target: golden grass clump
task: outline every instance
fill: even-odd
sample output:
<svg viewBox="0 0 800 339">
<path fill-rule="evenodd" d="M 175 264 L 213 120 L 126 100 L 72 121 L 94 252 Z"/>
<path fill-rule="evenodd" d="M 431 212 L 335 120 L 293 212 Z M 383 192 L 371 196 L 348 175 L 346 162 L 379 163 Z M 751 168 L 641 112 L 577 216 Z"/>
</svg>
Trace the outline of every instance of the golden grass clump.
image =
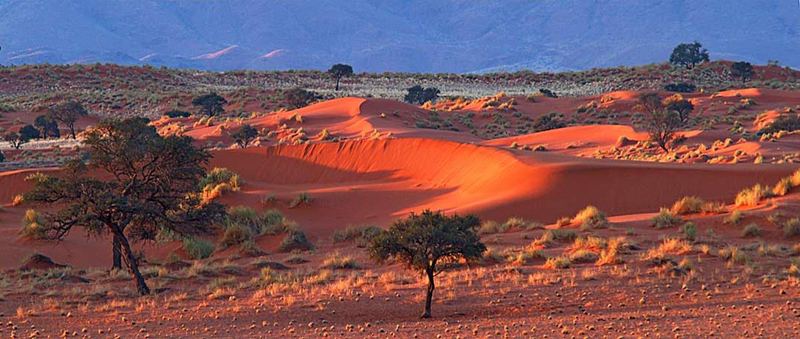
<svg viewBox="0 0 800 339">
<path fill-rule="evenodd" d="M 561 269 L 568 268 L 573 264 L 570 258 L 566 256 L 560 256 L 556 257 L 551 257 L 547 259 L 542 268 L 549 269 Z"/>
<path fill-rule="evenodd" d="M 19 233 L 22 238 L 29 239 L 34 239 L 34 240 L 46 238 L 46 232 L 44 228 L 44 219 L 41 214 L 37 211 L 33 209 L 28 209 L 25 213 L 22 220 L 22 227 Z"/>
<path fill-rule="evenodd" d="M 692 247 L 688 241 L 676 238 L 668 238 L 663 240 L 659 246 L 649 249 L 643 256 L 643 260 L 648 260 L 664 258 L 668 255 L 680 255 L 685 254 L 691 251 Z"/>
<path fill-rule="evenodd" d="M 240 179 L 239 175 L 225 168 L 214 168 L 208 172 L 204 178 L 200 181 L 199 185 L 202 191 L 202 195 L 203 201 L 211 201 L 221 196 L 225 192 L 230 191 L 234 192 L 240 190 Z"/>
<path fill-rule="evenodd" d="M 687 196 L 682 198 L 674 203 L 671 209 L 672 213 L 679 215 L 684 215 L 689 214 L 698 213 L 702 211 L 705 204 L 704 200 L 698 197 L 694 196 Z"/>
<path fill-rule="evenodd" d="M 768 187 L 757 184 L 752 187 L 744 189 L 738 193 L 735 200 L 735 204 L 737 207 L 742 206 L 756 206 L 762 200 L 771 196 L 771 193 Z"/>
<path fill-rule="evenodd" d="M 585 208 L 576 214 L 577 215 L 573 218 L 573 222 L 581 223 L 581 229 L 589 229 L 602 228 L 608 226 L 608 221 L 606 216 L 604 212 L 600 211 L 597 207 L 590 205 Z"/>
</svg>

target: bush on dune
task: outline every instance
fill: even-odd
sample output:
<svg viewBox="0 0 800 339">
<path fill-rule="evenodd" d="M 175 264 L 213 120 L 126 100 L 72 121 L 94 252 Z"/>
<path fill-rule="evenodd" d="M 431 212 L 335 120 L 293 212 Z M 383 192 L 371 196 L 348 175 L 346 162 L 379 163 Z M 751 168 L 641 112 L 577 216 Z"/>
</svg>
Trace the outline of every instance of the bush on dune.
<svg viewBox="0 0 800 339">
<path fill-rule="evenodd" d="M 221 196 L 223 192 L 230 191 L 238 191 L 240 188 L 240 179 L 239 175 L 225 168 L 214 168 L 208 172 L 204 178 L 200 181 L 199 185 L 202 192 L 203 200 L 206 201 L 211 201 Z"/>
<path fill-rule="evenodd" d="M 676 217 L 672 210 L 664 208 L 660 208 L 659 214 L 652 218 L 652 223 L 654 227 L 658 229 L 667 228 L 671 227 L 676 226 L 682 221 L 680 218 Z"/>
<path fill-rule="evenodd" d="M 585 208 L 576 214 L 573 221 L 581 224 L 581 229 L 590 229 L 603 228 L 608 226 L 608 221 L 604 212 L 600 211 L 597 207 L 589 205 Z"/>
<path fill-rule="evenodd" d="M 737 207 L 744 206 L 756 206 L 762 200 L 771 196 L 771 193 L 768 187 L 757 184 L 752 187 L 744 189 L 738 193 L 735 200 L 735 204 Z"/>
</svg>

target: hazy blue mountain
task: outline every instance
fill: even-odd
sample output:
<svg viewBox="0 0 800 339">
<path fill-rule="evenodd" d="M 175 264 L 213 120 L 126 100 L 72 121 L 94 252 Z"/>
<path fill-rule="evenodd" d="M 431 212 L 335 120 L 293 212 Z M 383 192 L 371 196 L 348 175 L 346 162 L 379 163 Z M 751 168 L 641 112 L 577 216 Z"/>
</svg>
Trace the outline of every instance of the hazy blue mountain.
<svg viewBox="0 0 800 339">
<path fill-rule="evenodd" d="M 0 60 L 1 64 L 100 62 L 161 65 L 218 70 L 243 69 L 324 69 L 337 62 L 351 63 L 357 71 L 460 72 L 527 69 L 541 70 L 561 70 L 663 62 L 677 43 L 699 40 L 710 50 L 714 59 L 738 59 L 761 63 L 773 58 L 785 65 L 800 67 L 800 7 L 797 0 L 674 0 L 652 1 L 624 0 L 221 0 L 0 0 Z"/>
</svg>

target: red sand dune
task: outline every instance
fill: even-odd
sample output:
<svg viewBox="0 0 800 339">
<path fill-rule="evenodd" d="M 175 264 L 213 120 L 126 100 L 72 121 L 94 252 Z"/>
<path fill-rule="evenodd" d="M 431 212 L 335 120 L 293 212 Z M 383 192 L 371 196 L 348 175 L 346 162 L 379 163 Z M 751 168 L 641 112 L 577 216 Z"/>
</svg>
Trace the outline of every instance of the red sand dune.
<svg viewBox="0 0 800 339">
<path fill-rule="evenodd" d="M 228 167 L 240 173 L 246 182 L 242 193 L 228 195 L 226 203 L 256 205 L 263 195 L 273 193 L 285 200 L 303 191 L 309 192 L 316 200 L 311 206 L 285 210 L 289 216 L 297 220 L 313 235 L 325 235 L 349 224 L 384 224 L 407 213 L 425 208 L 439 209 L 451 212 L 474 212 L 484 217 L 500 219 L 515 215 L 547 223 L 572 214 L 591 203 L 613 215 L 649 212 L 668 205 L 685 195 L 697 195 L 707 199 L 731 201 L 736 192 L 755 183 L 773 183 L 793 170 L 794 166 L 761 166 L 742 164 L 736 166 L 672 164 L 584 159 L 556 154 L 521 154 L 496 148 L 438 140 L 409 138 L 405 139 L 372 140 L 222 151 L 215 154 L 214 165 Z"/>
</svg>

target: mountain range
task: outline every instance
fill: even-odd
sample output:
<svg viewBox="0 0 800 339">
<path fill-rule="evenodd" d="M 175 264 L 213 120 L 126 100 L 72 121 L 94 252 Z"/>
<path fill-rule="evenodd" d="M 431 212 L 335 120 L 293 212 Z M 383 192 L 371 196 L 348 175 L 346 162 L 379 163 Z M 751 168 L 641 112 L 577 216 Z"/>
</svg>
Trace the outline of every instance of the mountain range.
<svg viewBox="0 0 800 339">
<path fill-rule="evenodd" d="M 326 69 L 333 63 L 349 63 L 358 71 L 453 72 L 479 72 L 527 69 L 538 71 L 561 71 L 663 62 L 677 43 L 699 41 L 710 51 L 712 59 L 745 60 L 757 63 L 778 60 L 783 65 L 800 67 L 800 4 L 795 0 L 673 0 L 656 1 L 610 0 L 207 0 L 0 0 L 0 65 L 48 63 L 108 63 L 163 66 L 221 71 L 239 69 L 272 70 L 301 69 Z"/>
</svg>

